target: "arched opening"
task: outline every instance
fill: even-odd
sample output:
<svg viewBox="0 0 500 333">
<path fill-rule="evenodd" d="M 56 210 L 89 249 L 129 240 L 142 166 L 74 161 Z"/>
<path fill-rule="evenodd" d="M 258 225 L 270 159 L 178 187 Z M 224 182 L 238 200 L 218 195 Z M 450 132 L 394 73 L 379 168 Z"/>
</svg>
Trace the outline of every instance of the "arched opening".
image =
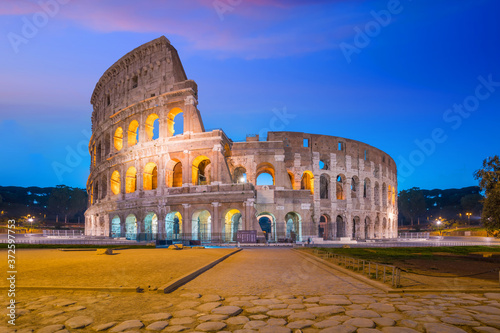
<svg viewBox="0 0 500 333">
<path fill-rule="evenodd" d="M 121 190 L 121 184 L 120 175 L 118 171 L 116 170 L 111 174 L 110 186 L 112 193 L 115 195 L 119 194 Z"/>
<path fill-rule="evenodd" d="M 391 203 L 392 205 L 392 188 L 389 184 L 388 187 L 387 199 L 390 206 Z"/>
<path fill-rule="evenodd" d="M 379 206 L 380 204 L 380 190 L 378 182 L 375 182 L 374 189 L 374 199 L 375 205 Z"/>
<path fill-rule="evenodd" d="M 225 218 L 223 227 L 223 231 L 222 233 L 224 238 L 224 242 L 235 242 L 236 240 L 238 230 L 242 230 L 243 226 L 242 221 L 242 215 L 240 211 L 236 209 L 231 209 L 225 214 Z"/>
<path fill-rule="evenodd" d="M 285 235 L 286 239 L 293 241 L 291 242 L 301 241 L 302 239 L 302 231 L 301 218 L 299 214 L 295 212 L 290 212 L 285 215 L 286 237 Z"/>
<path fill-rule="evenodd" d="M 371 183 L 369 178 L 365 178 L 364 180 L 363 187 L 363 197 L 368 199 L 371 200 Z"/>
<path fill-rule="evenodd" d="M 373 234 L 372 230 L 371 221 L 369 217 L 365 217 L 364 230 L 365 239 L 373 238 Z"/>
<path fill-rule="evenodd" d="M 324 174 L 323 173 L 320 177 L 320 199 L 328 199 L 329 197 L 329 187 L 330 179 L 328 175 Z"/>
<path fill-rule="evenodd" d="M 157 215 L 153 212 L 149 212 L 144 219 L 144 232 L 145 240 L 152 240 L 156 239 L 156 236 L 158 232 L 158 220 Z"/>
<path fill-rule="evenodd" d="M 136 145 L 139 141 L 139 124 L 137 120 L 132 120 L 130 124 L 129 123 L 128 134 L 128 147 Z"/>
<path fill-rule="evenodd" d="M 392 205 L 395 206 L 396 196 L 397 191 L 395 187 L 393 187 L 392 196 Z"/>
<path fill-rule="evenodd" d="M 184 123 L 183 110 L 179 108 L 174 108 L 169 111 L 169 112 L 167 116 L 167 136 L 170 137 L 176 135 L 180 135 L 184 133 Z"/>
<path fill-rule="evenodd" d="M 129 167 L 126 173 L 126 182 L 125 187 L 126 193 L 132 193 L 136 191 L 136 178 L 137 172 L 135 167 Z"/>
<path fill-rule="evenodd" d="M 211 213 L 207 210 L 198 210 L 193 213 L 192 218 L 192 239 L 194 240 L 207 241 L 211 239 Z"/>
<path fill-rule="evenodd" d="M 382 225 L 381 238 L 387 238 L 388 232 L 387 219 L 384 217 L 382 221 Z"/>
<path fill-rule="evenodd" d="M 328 164 L 327 164 L 325 159 L 321 159 L 319 162 L 319 169 L 324 170 L 328 170 Z"/>
<path fill-rule="evenodd" d="M 236 167 L 233 174 L 233 182 L 236 183 L 245 183 L 247 182 L 247 178 L 246 169 L 243 167 Z"/>
<path fill-rule="evenodd" d="M 269 163 L 265 162 L 262 162 L 264 163 L 260 163 L 257 167 L 256 174 L 257 178 L 256 179 L 256 184 L 257 186 L 264 185 L 274 185 L 275 183 L 275 170 L 273 165 Z"/>
<path fill-rule="evenodd" d="M 359 179 L 357 176 L 353 176 L 351 180 L 351 198 L 356 198 L 358 197 Z"/>
<path fill-rule="evenodd" d="M 96 157 L 97 163 L 100 163 L 101 162 L 101 158 L 102 150 L 101 142 L 100 141 L 97 145 L 96 152 Z"/>
<path fill-rule="evenodd" d="M 205 156 L 199 156 L 194 159 L 192 166 L 192 179 L 193 185 L 206 185 L 210 184 L 211 180 L 210 174 L 211 172 L 211 167 L 210 163 L 211 163 L 209 158 Z"/>
<path fill-rule="evenodd" d="M 336 237 L 338 238 L 342 237 L 346 237 L 346 232 L 345 223 L 342 217 L 343 216 L 338 215 L 336 218 Z"/>
<path fill-rule="evenodd" d="M 126 217 L 125 225 L 126 235 L 126 239 L 132 240 L 136 240 L 137 236 L 137 219 L 135 215 L 131 214 Z"/>
<path fill-rule="evenodd" d="M 291 185 L 291 188 L 294 190 L 296 186 L 295 185 L 295 177 L 292 171 L 288 170 L 287 171 Z"/>
<path fill-rule="evenodd" d="M 159 117 L 158 115 L 153 113 L 148 116 L 146 120 L 145 127 L 146 132 L 147 140 L 150 141 L 157 139 L 159 136 Z"/>
<path fill-rule="evenodd" d="M 169 187 L 182 187 L 182 163 L 177 159 L 172 159 L 167 162 L 166 167 L 166 186 Z"/>
<path fill-rule="evenodd" d="M 120 151 L 123 147 L 123 129 L 120 127 L 118 127 L 115 131 L 113 139 L 114 141 L 114 146 L 116 150 L 116 151 Z"/>
<path fill-rule="evenodd" d="M 157 188 L 157 167 L 155 163 L 151 162 L 150 162 L 145 165 L 143 175 L 143 186 L 144 190 L 153 190 Z"/>
<path fill-rule="evenodd" d="M 182 229 L 182 216 L 179 212 L 175 211 L 173 212 L 168 213 L 165 219 L 165 223 L 166 239 L 169 240 L 179 240 L 181 239 Z"/>
<path fill-rule="evenodd" d="M 265 212 L 258 215 L 257 218 L 259 225 L 264 235 L 266 241 L 274 240 L 275 230 L 275 216 L 269 213 Z"/>
<path fill-rule="evenodd" d="M 107 133 L 104 137 L 104 159 L 107 159 L 110 153 L 111 147 L 110 137 Z"/>
<path fill-rule="evenodd" d="M 352 237 L 353 239 L 357 239 L 362 238 L 360 234 L 362 231 L 362 229 L 360 223 L 360 218 L 357 216 L 356 215 L 353 219 L 352 224 Z"/>
<path fill-rule="evenodd" d="M 107 196 L 107 180 L 105 175 L 103 175 L 100 182 L 100 194 L 99 198 L 101 199 L 105 199 Z"/>
<path fill-rule="evenodd" d="M 381 238 L 381 229 L 380 220 L 378 216 L 377 216 L 375 220 L 374 231 L 374 238 Z"/>
<path fill-rule="evenodd" d="M 336 196 L 337 200 L 346 200 L 344 190 L 345 176 L 343 175 L 338 175 L 336 181 Z"/>
<path fill-rule="evenodd" d="M 333 233 L 329 229 L 331 224 L 329 215 L 323 213 L 320 217 L 318 229 L 318 235 L 319 237 L 323 237 L 324 240 L 329 240 Z"/>
<path fill-rule="evenodd" d="M 314 177 L 311 171 L 305 170 L 302 176 L 301 183 L 301 189 L 304 190 L 310 190 L 311 194 L 314 194 Z"/>
<path fill-rule="evenodd" d="M 382 186 L 382 204 L 384 207 L 387 206 L 387 187 L 386 183 L 383 183 Z"/>
<path fill-rule="evenodd" d="M 111 236 L 112 238 L 116 238 L 121 237 L 121 224 L 120 217 L 118 216 L 114 216 L 111 221 Z"/>
</svg>

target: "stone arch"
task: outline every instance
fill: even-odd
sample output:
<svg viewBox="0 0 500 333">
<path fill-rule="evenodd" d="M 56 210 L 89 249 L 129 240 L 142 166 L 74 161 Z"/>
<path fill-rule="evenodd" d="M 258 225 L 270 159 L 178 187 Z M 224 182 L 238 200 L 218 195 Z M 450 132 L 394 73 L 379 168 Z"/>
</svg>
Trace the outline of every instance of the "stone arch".
<svg viewBox="0 0 500 333">
<path fill-rule="evenodd" d="M 291 185 L 292 190 L 296 189 L 295 181 L 295 177 L 294 173 L 290 170 L 287 170 L 287 172 Z"/>
<path fill-rule="evenodd" d="M 247 177 L 246 168 L 242 167 L 244 166 L 239 166 L 234 169 L 233 176 L 233 182 L 236 183 L 246 183 L 247 181 Z"/>
<path fill-rule="evenodd" d="M 182 187 L 183 182 L 182 175 L 182 163 L 177 159 L 172 159 L 167 162 L 166 167 L 166 186 L 169 187 Z"/>
<path fill-rule="evenodd" d="M 338 174 L 336 180 L 336 196 L 337 200 L 345 200 L 346 198 L 344 189 L 345 181 L 345 176 L 342 174 Z"/>
<path fill-rule="evenodd" d="M 330 184 L 330 179 L 329 175 L 325 174 L 322 174 L 320 177 L 320 199 L 327 199 L 329 198 Z"/>
<path fill-rule="evenodd" d="M 105 199 L 107 196 L 107 187 L 108 181 L 107 183 L 106 175 L 103 174 L 101 178 L 100 184 L 99 195 L 99 199 Z"/>
<path fill-rule="evenodd" d="M 302 221 L 301 217 L 298 213 L 294 212 L 288 212 L 285 216 L 285 224 L 286 238 L 291 240 L 293 242 L 302 240 Z"/>
<path fill-rule="evenodd" d="M 371 202 L 372 197 L 371 194 L 371 182 L 369 178 L 365 178 L 364 180 L 363 189 L 363 197 L 369 199 Z"/>
<path fill-rule="evenodd" d="M 116 150 L 116 151 L 120 151 L 123 147 L 123 131 L 122 127 L 119 127 L 115 130 L 113 139 L 114 143 L 114 146 Z"/>
<path fill-rule="evenodd" d="M 132 166 L 127 169 L 126 175 L 125 186 L 126 193 L 132 193 L 136 191 L 137 182 L 136 181 L 137 175 L 137 171 L 135 167 Z"/>
<path fill-rule="evenodd" d="M 337 215 L 336 220 L 336 237 L 338 238 L 342 237 L 346 237 L 346 227 L 345 222 L 342 216 L 341 215 Z"/>
<path fill-rule="evenodd" d="M 308 170 L 305 170 L 302 176 L 301 183 L 301 189 L 304 190 L 310 190 L 311 194 L 314 194 L 314 176 L 312 172 Z"/>
<path fill-rule="evenodd" d="M 361 237 L 361 233 L 364 232 L 364 229 L 361 224 L 361 221 L 358 215 L 353 218 L 352 225 L 352 238 L 355 239 L 363 238 L 365 237 Z"/>
<path fill-rule="evenodd" d="M 359 187 L 359 179 L 357 176 L 353 176 L 351 180 L 351 198 L 356 198 L 358 197 Z"/>
<path fill-rule="evenodd" d="M 270 163 L 266 162 L 262 162 L 257 166 L 256 171 L 256 185 L 261 185 L 259 181 L 259 176 L 262 174 L 269 174 L 272 178 L 272 182 L 273 186 L 275 183 L 275 170 L 274 166 Z"/>
<path fill-rule="evenodd" d="M 116 238 L 121 237 L 121 220 L 119 216 L 117 215 L 115 215 L 111 220 L 111 238 Z"/>
<path fill-rule="evenodd" d="M 125 227 L 126 239 L 132 240 L 136 240 L 137 236 L 137 219 L 135 215 L 133 214 L 129 214 L 126 218 L 125 223 Z"/>
<path fill-rule="evenodd" d="M 177 128 L 177 134 L 174 126 L 176 120 L 179 121 L 177 117 L 178 116 L 182 118 L 182 123 L 184 123 L 184 115 L 183 110 L 177 107 L 175 107 L 170 110 L 167 115 L 167 136 L 170 137 L 176 135 L 180 135 L 184 133 L 184 129 Z"/>
<path fill-rule="evenodd" d="M 112 173 L 110 181 L 110 187 L 113 194 L 116 195 L 120 193 L 121 191 L 121 182 L 120 173 L 116 170 Z"/>
<path fill-rule="evenodd" d="M 379 184 L 376 180 L 374 187 L 374 199 L 375 205 L 379 206 L 380 204 L 380 189 Z"/>
<path fill-rule="evenodd" d="M 238 230 L 242 230 L 243 226 L 242 220 L 242 216 L 241 212 L 237 209 L 229 209 L 224 215 L 224 224 L 222 229 L 223 237 L 224 242 L 235 242 L 236 240 Z"/>
<path fill-rule="evenodd" d="M 379 216 L 377 215 L 376 219 L 375 217 L 374 232 L 373 237 L 376 238 L 381 238 L 381 225 Z"/>
<path fill-rule="evenodd" d="M 99 141 L 96 147 L 96 163 L 100 163 L 101 162 L 102 152 L 102 146 L 100 141 Z"/>
<path fill-rule="evenodd" d="M 135 145 L 138 143 L 139 129 L 139 124 L 137 120 L 132 120 L 129 125 L 127 135 L 128 133 L 127 138 L 128 146 L 130 147 Z"/>
<path fill-rule="evenodd" d="M 320 158 L 319 165 L 319 169 L 322 170 L 327 170 L 331 169 L 329 167 L 328 159 L 329 159 L 326 155 L 322 155 Z"/>
<path fill-rule="evenodd" d="M 144 225 L 143 230 L 145 238 L 145 240 L 151 240 L 156 239 L 156 235 L 158 234 L 158 217 L 156 213 L 152 212 L 148 212 L 145 217 L 144 220 Z"/>
<path fill-rule="evenodd" d="M 364 223 L 364 227 L 365 239 L 373 238 L 373 226 L 371 222 L 371 220 L 369 216 L 366 216 L 365 219 Z"/>
<path fill-rule="evenodd" d="M 146 118 L 145 126 L 146 136 L 148 141 L 156 140 L 159 136 L 159 117 L 157 114 L 153 113 Z"/>
<path fill-rule="evenodd" d="M 385 182 L 382 185 L 382 206 L 387 206 L 387 186 Z"/>
<path fill-rule="evenodd" d="M 211 215 L 209 211 L 204 209 L 200 209 L 193 212 L 192 217 L 192 239 L 194 240 L 207 241 L 211 239 Z"/>
<path fill-rule="evenodd" d="M 193 160 L 192 167 L 192 181 L 193 185 L 206 185 L 210 184 L 211 180 L 211 162 L 209 158 L 203 155 L 200 155 Z"/>
<path fill-rule="evenodd" d="M 262 212 L 256 215 L 256 216 L 261 230 L 264 234 L 266 241 L 273 240 L 275 240 L 276 236 L 276 219 L 274 215 L 268 212 Z"/>
<path fill-rule="evenodd" d="M 387 238 L 388 232 L 387 232 L 388 230 L 387 221 L 386 217 L 383 217 L 382 222 L 382 227 L 381 238 Z"/>
<path fill-rule="evenodd" d="M 143 189 L 146 190 L 153 190 L 157 188 L 157 170 L 158 170 L 156 165 L 154 162 L 150 162 L 145 165 L 143 173 Z"/>
<path fill-rule="evenodd" d="M 177 211 L 173 211 L 169 213 L 168 213 L 165 218 L 165 225 L 166 239 L 169 240 L 179 240 L 181 239 L 181 235 L 183 231 L 183 221 L 181 213 Z"/>
<path fill-rule="evenodd" d="M 321 237 L 326 240 L 331 238 L 333 234 L 331 227 L 332 225 L 330 216 L 327 214 L 322 214 L 320 217 L 319 221 L 318 232 L 318 236 Z"/>
</svg>

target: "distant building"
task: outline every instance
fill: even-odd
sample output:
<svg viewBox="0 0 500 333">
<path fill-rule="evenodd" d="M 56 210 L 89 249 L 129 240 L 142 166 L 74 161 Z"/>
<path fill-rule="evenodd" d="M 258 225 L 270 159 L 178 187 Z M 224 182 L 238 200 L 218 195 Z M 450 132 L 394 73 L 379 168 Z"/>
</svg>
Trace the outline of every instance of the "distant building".
<svg viewBox="0 0 500 333">
<path fill-rule="evenodd" d="M 245 142 L 234 142 L 221 130 L 205 131 L 200 112 L 197 108 L 197 84 L 187 78 L 176 50 L 165 37 L 160 37 L 129 52 L 106 71 L 97 84 L 92 96 L 92 136 L 90 140 L 91 170 L 87 185 L 89 207 L 85 214 L 86 234 L 95 236 L 126 237 L 131 239 L 196 240 L 203 242 L 235 242 L 237 230 L 256 230 L 259 238 L 271 241 L 322 241 L 342 238 L 365 239 L 397 237 L 397 171 L 395 161 L 383 151 L 361 142 L 339 137 L 293 132 L 268 132 L 267 141 L 260 141 L 258 136 L 248 136 Z M 272 179 L 267 186 L 260 183 L 263 173 Z M 174 130 L 181 119 L 184 128 Z"/>
</svg>

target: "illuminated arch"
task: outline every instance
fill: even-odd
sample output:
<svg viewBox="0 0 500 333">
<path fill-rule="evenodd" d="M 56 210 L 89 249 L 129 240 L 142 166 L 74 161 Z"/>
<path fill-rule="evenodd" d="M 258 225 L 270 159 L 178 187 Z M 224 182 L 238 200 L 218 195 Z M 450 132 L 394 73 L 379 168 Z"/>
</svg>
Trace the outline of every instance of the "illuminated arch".
<svg viewBox="0 0 500 333">
<path fill-rule="evenodd" d="M 358 197 L 359 187 L 359 179 L 357 176 L 353 176 L 351 180 L 351 198 L 356 198 Z"/>
<path fill-rule="evenodd" d="M 129 214 L 126 218 L 125 224 L 126 236 L 127 239 L 134 240 L 137 238 L 137 219 L 135 215 L 133 214 Z"/>
<path fill-rule="evenodd" d="M 272 240 L 276 241 L 276 219 L 274 215 L 268 212 L 263 212 L 256 215 L 259 225 L 267 241 Z"/>
<path fill-rule="evenodd" d="M 165 219 L 165 223 L 166 239 L 169 240 L 179 240 L 182 233 L 182 216 L 178 211 L 174 211 L 167 214 Z"/>
<path fill-rule="evenodd" d="M 150 162 L 145 165 L 143 175 L 143 186 L 144 190 L 153 190 L 157 188 L 157 167 L 155 163 L 151 162 Z"/>
<path fill-rule="evenodd" d="M 326 174 L 322 174 L 320 177 L 320 199 L 328 199 L 330 195 L 329 193 L 330 191 L 330 176 Z"/>
<path fill-rule="evenodd" d="M 132 120 L 130 124 L 129 123 L 128 134 L 128 147 L 136 145 L 138 142 L 138 134 L 139 124 L 137 120 Z"/>
<path fill-rule="evenodd" d="M 151 235 L 156 235 L 158 232 L 158 218 L 155 212 L 149 212 L 144 219 L 144 229 L 143 231 L 146 235 L 146 239 L 149 240 L 155 238 L 155 237 Z"/>
<path fill-rule="evenodd" d="M 295 176 L 293 172 L 289 170 L 287 170 L 287 171 L 289 178 L 289 179 L 291 183 L 292 189 L 296 189 L 295 182 Z"/>
<path fill-rule="evenodd" d="M 137 171 L 135 167 L 129 167 L 126 173 L 126 182 L 125 187 L 126 193 L 132 193 L 136 191 L 136 181 Z"/>
<path fill-rule="evenodd" d="M 179 133 L 175 133 L 174 125 L 175 123 L 175 119 L 180 113 L 182 118 L 183 116 L 183 110 L 179 108 L 175 108 L 171 109 L 167 115 L 167 136 L 170 137 L 176 135 L 183 134 L 183 130 L 178 129 Z"/>
<path fill-rule="evenodd" d="M 158 138 L 159 133 L 159 122 L 157 121 L 159 118 L 158 114 L 152 113 L 147 118 L 145 123 L 145 127 L 147 139 L 149 141 L 151 141 L 157 138 Z"/>
<path fill-rule="evenodd" d="M 211 213 L 207 210 L 196 210 L 192 216 L 192 236 L 193 240 L 197 240 L 206 241 L 211 239 Z"/>
<path fill-rule="evenodd" d="M 314 177 L 312 172 L 308 170 L 305 170 L 302 176 L 301 183 L 301 189 L 306 190 L 310 190 L 312 195 L 313 193 L 314 195 Z"/>
<path fill-rule="evenodd" d="M 262 162 L 264 163 L 260 163 L 257 167 L 256 174 L 256 185 L 268 185 L 266 184 L 261 184 L 262 177 L 258 178 L 262 174 L 269 174 L 272 178 L 272 185 L 276 184 L 275 183 L 275 171 L 274 166 L 270 163 L 266 162 Z"/>
<path fill-rule="evenodd" d="M 116 216 L 113 217 L 111 221 L 111 237 L 114 238 L 121 237 L 121 222 L 120 217 L 116 215 Z"/>
<path fill-rule="evenodd" d="M 211 162 L 209 158 L 203 155 L 200 155 L 194 159 L 192 166 L 192 179 L 193 185 L 205 185 L 210 184 L 211 180 L 210 174 L 211 168 Z"/>
<path fill-rule="evenodd" d="M 336 196 L 337 200 L 346 200 L 344 188 L 345 181 L 345 177 L 343 174 L 339 174 L 336 179 Z"/>
<path fill-rule="evenodd" d="M 223 229 L 222 234 L 223 232 L 224 242 L 232 242 L 236 241 L 237 230 L 242 230 L 243 226 L 242 219 L 242 215 L 240 211 L 236 209 L 230 209 L 225 215 Z"/>
<path fill-rule="evenodd" d="M 113 139 L 114 139 L 114 146 L 117 151 L 120 151 L 123 147 L 123 129 L 120 127 L 118 127 L 115 131 Z"/>
<path fill-rule="evenodd" d="M 120 193 L 121 189 L 121 181 L 119 172 L 116 170 L 112 173 L 110 181 L 110 187 L 113 194 L 116 195 Z"/>
<path fill-rule="evenodd" d="M 247 181 L 247 177 L 246 170 L 245 168 L 240 166 L 240 167 L 235 168 L 234 172 L 233 173 L 233 182 L 236 183 L 246 183 Z"/>
<path fill-rule="evenodd" d="M 298 213 L 294 212 L 289 212 L 285 215 L 286 237 L 287 239 L 291 239 L 293 241 L 301 241 L 302 239 L 302 223 L 301 217 Z"/>
<path fill-rule="evenodd" d="M 166 167 L 166 183 L 167 187 L 182 187 L 183 180 L 182 179 L 182 163 L 177 159 L 172 159 L 167 162 Z"/>
</svg>

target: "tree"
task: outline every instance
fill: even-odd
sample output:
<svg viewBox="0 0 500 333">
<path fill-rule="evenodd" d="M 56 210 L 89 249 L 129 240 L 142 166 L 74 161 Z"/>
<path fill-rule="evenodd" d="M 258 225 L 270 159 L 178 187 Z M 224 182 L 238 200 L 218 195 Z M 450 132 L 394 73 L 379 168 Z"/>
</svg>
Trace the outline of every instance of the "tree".
<svg viewBox="0 0 500 333">
<path fill-rule="evenodd" d="M 420 188 L 415 187 L 410 189 L 400 191 L 398 199 L 398 205 L 399 213 L 403 215 L 406 218 L 410 219 L 412 226 L 414 220 L 421 216 L 426 210 L 425 199 L 422 192 Z"/>
<path fill-rule="evenodd" d="M 497 235 L 500 228 L 500 159 L 498 155 L 491 157 L 489 157 L 483 161 L 483 168 L 475 171 L 474 174 L 474 178 L 479 181 L 479 185 L 485 193 L 485 197 L 483 203 L 482 222 L 488 232 Z"/>
</svg>

